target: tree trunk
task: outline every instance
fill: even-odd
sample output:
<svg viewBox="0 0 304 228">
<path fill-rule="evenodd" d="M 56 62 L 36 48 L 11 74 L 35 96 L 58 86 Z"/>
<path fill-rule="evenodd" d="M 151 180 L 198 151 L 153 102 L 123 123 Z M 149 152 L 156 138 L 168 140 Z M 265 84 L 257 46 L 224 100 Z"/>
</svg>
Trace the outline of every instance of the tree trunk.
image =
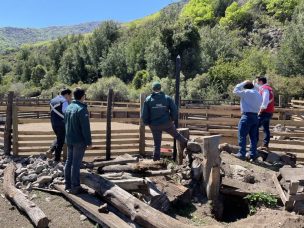
<svg viewBox="0 0 304 228">
<path fill-rule="evenodd" d="M 81 182 L 94 190 L 101 195 L 102 199 L 103 199 L 115 207 L 121 212 L 129 217 L 134 221 L 139 224 L 145 227 L 165 228 L 169 228 L 173 227 L 178 228 L 190 227 L 167 215 L 151 207 L 133 196 L 129 193 L 107 180 L 95 174 L 89 173 L 85 171 L 81 171 L 80 178 L 81 176 Z"/>
<path fill-rule="evenodd" d="M 3 185 L 5 196 L 10 200 L 17 205 L 18 208 L 26 213 L 36 227 L 40 228 L 48 227 L 49 220 L 48 219 L 44 213 L 36 204 L 29 200 L 25 194 L 15 187 L 15 173 L 16 167 L 14 163 L 10 163 L 6 168 L 4 172 L 4 181 Z"/>
<path fill-rule="evenodd" d="M 136 163 L 138 162 L 138 158 L 132 156 L 128 154 L 127 154 L 120 156 L 113 160 L 106 161 L 94 162 L 93 165 L 95 167 L 103 167 L 111 165 L 120 165 L 130 163 Z"/>
<path fill-rule="evenodd" d="M 104 167 L 98 170 L 104 173 L 113 172 L 124 172 L 139 173 L 143 173 L 149 170 L 157 170 L 162 169 L 167 165 L 163 162 L 142 161 L 135 164 L 116 165 L 111 165 Z"/>
</svg>

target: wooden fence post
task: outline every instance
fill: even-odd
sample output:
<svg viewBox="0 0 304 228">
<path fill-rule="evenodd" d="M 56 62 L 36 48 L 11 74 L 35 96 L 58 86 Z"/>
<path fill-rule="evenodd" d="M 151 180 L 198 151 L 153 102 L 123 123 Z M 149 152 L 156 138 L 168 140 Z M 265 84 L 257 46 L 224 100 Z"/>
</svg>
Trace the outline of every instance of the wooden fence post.
<svg viewBox="0 0 304 228">
<path fill-rule="evenodd" d="M 140 94 L 140 116 L 139 133 L 139 152 L 141 155 L 145 154 L 145 126 L 141 118 L 141 114 L 143 109 L 144 103 L 146 97 L 145 94 Z"/>
<path fill-rule="evenodd" d="M 106 160 L 110 160 L 111 158 L 111 126 L 112 112 L 113 94 L 113 90 L 111 87 L 108 92 L 107 104 L 107 108 L 106 129 Z"/>
<path fill-rule="evenodd" d="M 279 107 L 282 107 L 282 95 L 279 95 Z"/>
<path fill-rule="evenodd" d="M 18 108 L 17 104 L 13 104 L 12 113 L 13 111 L 12 117 L 13 115 L 12 119 L 13 131 L 13 155 L 16 156 L 18 155 Z"/>
<path fill-rule="evenodd" d="M 12 140 L 11 142 L 12 126 L 12 108 L 13 102 L 14 92 L 10 91 L 8 95 L 7 106 L 6 115 L 6 119 L 4 133 L 4 152 L 6 155 L 10 155 L 11 149 Z"/>
</svg>

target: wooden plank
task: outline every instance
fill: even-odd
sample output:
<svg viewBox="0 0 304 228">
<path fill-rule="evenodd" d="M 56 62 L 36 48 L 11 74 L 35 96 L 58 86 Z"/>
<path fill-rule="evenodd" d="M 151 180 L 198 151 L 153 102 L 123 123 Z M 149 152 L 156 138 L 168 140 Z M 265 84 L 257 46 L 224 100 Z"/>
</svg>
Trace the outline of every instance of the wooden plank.
<svg viewBox="0 0 304 228">
<path fill-rule="evenodd" d="M 52 131 L 19 131 L 19 135 L 52 135 L 55 133 Z M 138 133 L 138 129 L 120 129 L 118 130 L 112 130 L 112 134 L 116 134 L 118 135 L 123 134 L 127 134 Z M 91 134 L 106 134 L 106 131 L 104 130 L 93 130 L 92 129 Z"/>
<path fill-rule="evenodd" d="M 84 194 L 74 195 L 67 193 L 64 189 L 64 185 L 54 185 L 55 189 L 56 189 L 62 193 L 71 203 L 89 218 L 95 222 L 103 226 L 103 227 L 124 228 L 129 228 L 133 227 L 131 226 L 122 219 L 117 216 L 117 215 L 110 211 L 109 213 L 99 213 L 98 208 L 105 202 L 103 202 L 99 199 L 91 194 Z"/>
<path fill-rule="evenodd" d="M 0 105 L 0 112 L 3 112 L 7 110 L 7 106 L 5 105 L 6 106 Z"/>
<path fill-rule="evenodd" d="M 277 192 L 278 192 L 281 199 L 284 205 L 285 205 L 285 204 L 287 201 L 287 199 L 283 190 L 278 180 L 278 178 L 277 174 L 273 174 L 272 178 L 276 188 Z"/>
<path fill-rule="evenodd" d="M 285 167 L 280 169 L 280 173 L 282 177 L 286 181 L 297 181 L 295 180 L 301 181 L 299 180 L 304 180 L 304 168 L 287 168 Z"/>
<path fill-rule="evenodd" d="M 11 151 L 11 145 L 12 143 L 11 138 L 12 134 L 13 110 L 13 102 L 14 92 L 10 91 L 8 95 L 8 100 L 7 104 L 6 117 L 4 135 L 4 152 L 6 155 L 10 155 Z"/>
<path fill-rule="evenodd" d="M 119 156 L 124 154 L 127 153 L 131 155 L 139 155 L 139 151 L 133 150 L 121 150 L 117 151 L 113 150 L 112 153 L 113 157 Z M 90 150 L 91 151 L 86 151 L 84 157 L 105 157 L 105 149 L 104 151 L 100 151 Z M 17 156 L 26 157 L 33 155 L 37 155 L 41 153 L 45 153 L 45 151 L 39 151 L 33 152 L 29 151 L 31 152 L 19 152 Z"/>
</svg>

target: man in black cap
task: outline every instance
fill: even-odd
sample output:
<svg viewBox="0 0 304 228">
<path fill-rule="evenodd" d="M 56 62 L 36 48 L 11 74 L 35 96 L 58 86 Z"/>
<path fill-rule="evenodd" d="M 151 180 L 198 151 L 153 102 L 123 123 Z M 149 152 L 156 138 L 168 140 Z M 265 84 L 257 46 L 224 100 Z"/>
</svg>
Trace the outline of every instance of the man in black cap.
<svg viewBox="0 0 304 228">
<path fill-rule="evenodd" d="M 152 86 L 153 91 L 151 95 L 146 98 L 143 109 L 141 117 L 145 125 L 149 125 L 153 135 L 154 143 L 154 150 L 153 161 L 160 160 L 160 151 L 162 136 L 162 132 L 165 131 L 177 140 L 181 142 L 184 148 L 186 147 L 188 141 L 185 137 L 178 133 L 173 123 L 178 117 L 178 113 L 177 108 L 172 98 L 161 91 L 161 84 L 158 82 L 154 82 Z"/>
</svg>

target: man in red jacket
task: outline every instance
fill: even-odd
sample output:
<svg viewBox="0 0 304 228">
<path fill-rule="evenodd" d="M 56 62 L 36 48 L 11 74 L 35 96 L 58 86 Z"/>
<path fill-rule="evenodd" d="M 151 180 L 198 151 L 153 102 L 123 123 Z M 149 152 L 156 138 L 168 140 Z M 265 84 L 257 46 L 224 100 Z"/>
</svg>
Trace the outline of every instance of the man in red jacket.
<svg viewBox="0 0 304 228">
<path fill-rule="evenodd" d="M 265 77 L 258 77 L 257 80 L 258 89 L 263 99 L 259 114 L 259 127 L 263 126 L 264 135 L 264 141 L 263 148 L 268 149 L 270 140 L 270 131 L 269 127 L 270 125 L 270 121 L 273 115 L 275 107 L 274 94 L 273 90 L 267 83 L 267 78 Z"/>
</svg>

